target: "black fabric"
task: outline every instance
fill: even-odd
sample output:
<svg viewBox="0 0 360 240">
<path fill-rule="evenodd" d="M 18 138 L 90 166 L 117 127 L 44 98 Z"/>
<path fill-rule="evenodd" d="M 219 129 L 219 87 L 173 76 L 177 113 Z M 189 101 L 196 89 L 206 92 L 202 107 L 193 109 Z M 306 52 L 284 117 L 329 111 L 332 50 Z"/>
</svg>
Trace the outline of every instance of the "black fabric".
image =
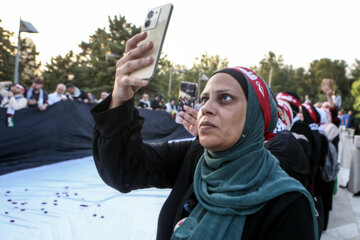
<svg viewBox="0 0 360 240">
<path fill-rule="evenodd" d="M 300 99 L 296 92 L 291 90 L 285 90 L 287 91 L 282 91 L 282 93 L 286 93 L 286 94 L 290 95 L 295 98 L 299 101 L 300 101 Z M 299 111 L 299 107 L 295 106 L 293 103 L 289 102 L 287 103 L 289 103 L 291 108 L 292 108 L 293 116 L 294 119 Z"/>
<path fill-rule="evenodd" d="M 311 164 L 313 160 L 312 161 L 313 134 L 311 130 L 308 125 L 307 125 L 301 121 L 296 121 L 293 125 L 291 129 L 291 132 L 302 135 L 308 140 L 306 141 L 307 140 L 298 139 L 299 144 L 300 143 L 307 158 L 308 160 L 309 158 L 310 169 L 312 169 L 312 167 Z M 312 175 L 311 175 L 309 180 L 311 183 L 311 179 Z M 311 170 L 311 174 L 312 173 L 312 170 Z"/>
<path fill-rule="evenodd" d="M 314 182 L 315 175 L 318 169 L 320 160 L 321 141 L 319 131 L 312 131 L 304 122 L 298 121 L 296 122 L 295 122 L 291 129 L 291 133 L 292 132 L 303 135 L 308 139 L 309 143 L 308 145 L 304 142 L 300 142 L 304 145 L 303 147 L 304 151 L 310 152 L 310 167 L 311 170 L 310 183 Z M 312 149 L 309 151 L 307 147 L 308 146 Z M 313 188 L 312 193 L 315 192 Z"/>
<path fill-rule="evenodd" d="M 151 101 L 151 108 L 154 110 L 160 110 L 161 108 L 159 100 L 154 99 L 152 100 Z"/>
<path fill-rule="evenodd" d="M 157 239 L 170 239 L 175 225 L 183 216 L 184 204 L 188 201 L 192 191 L 193 176 L 197 162 L 204 150 L 197 140 L 180 142 L 166 143 L 168 142 L 144 144 L 140 132 L 144 120 L 133 106 L 133 99 L 129 101 L 114 109 L 107 110 L 109 101 L 102 102 L 93 109 L 92 113 L 96 123 L 94 131 L 93 146 L 93 154 L 96 166 L 100 176 L 108 185 L 124 193 L 137 189 L 152 187 L 163 188 L 172 188 L 171 193 L 161 209 L 158 220 Z M 258 212 L 247 217 L 242 239 L 314 239 L 314 233 L 311 212 L 307 200 L 299 193 L 288 193 L 271 200 Z"/>
<path fill-rule="evenodd" d="M 36 108 L 28 108 L 17 111 L 14 117 L 15 126 L 11 128 L 6 128 L 6 108 L 0 108 L 0 174 L 3 174 L 19 170 L 76 158 L 79 158 L 92 155 L 92 145 L 91 145 L 94 122 L 89 112 L 90 108 L 94 105 L 79 102 L 64 101 L 51 106 L 45 111 L 40 111 Z"/>
<path fill-rule="evenodd" d="M 320 124 L 320 115 L 318 111 L 316 109 L 312 104 L 309 104 L 315 114 L 316 118 L 316 122 L 314 122 L 314 121 L 311 117 L 307 110 L 304 106 L 301 106 L 302 110 L 302 112 L 304 120 L 303 122 L 307 124 L 308 125 L 314 123 Z"/>
<path fill-rule="evenodd" d="M 301 182 L 306 189 L 309 189 L 309 183 L 308 181 L 311 173 L 310 168 L 309 160 L 305 154 L 303 149 L 301 145 L 293 135 L 291 131 L 285 130 L 279 132 L 270 140 L 263 145 L 278 159 L 283 170 L 291 176 Z"/>
<path fill-rule="evenodd" d="M 334 145 L 337 151 L 338 151 L 338 144 L 340 140 L 340 138 L 338 134 L 332 141 L 332 142 Z"/>
<path fill-rule="evenodd" d="M 326 230 L 327 228 L 328 221 L 329 217 L 329 212 L 331 211 L 332 207 L 333 193 L 334 181 L 330 182 L 326 182 L 322 179 L 320 171 L 318 171 L 315 179 L 315 188 L 318 195 L 320 194 L 321 196 L 322 205 L 323 209 L 323 230 Z M 327 152 L 328 152 L 328 140 L 326 136 L 322 134 L 320 134 L 321 143 L 320 158 L 319 167 L 320 167 L 324 166 Z"/>
<path fill-rule="evenodd" d="M 50 106 L 44 111 L 40 111 L 36 108 L 28 108 L 17 111 L 14 117 L 15 127 L 9 128 L 6 127 L 6 108 L 0 108 L 0 175 L 18 170 L 25 169 L 72 159 L 84 157 L 92 155 L 92 137 L 94 125 L 94 121 L 90 113 L 90 109 L 96 104 L 66 100 Z M 144 109 L 140 109 L 140 113 L 145 119 L 144 125 L 141 132 L 144 142 L 161 142 L 167 140 L 186 138 L 193 137 L 184 129 L 183 125 L 175 123 L 167 112 L 161 111 L 153 111 Z"/>
<path fill-rule="evenodd" d="M 80 92 L 79 96 L 72 96 L 73 99 L 77 100 L 79 99 L 84 100 L 86 99 L 90 101 L 90 99 L 88 97 L 87 93 L 84 91 L 80 89 L 79 88 Z"/>
<path fill-rule="evenodd" d="M 145 103 L 147 102 L 140 101 L 138 105 L 138 106 L 142 108 L 146 108 L 150 107 L 149 104 Z"/>
<path fill-rule="evenodd" d="M 194 137 L 187 131 L 186 131 L 182 124 L 179 124 L 174 121 L 169 113 L 165 111 L 157 111 L 145 109 L 138 109 L 140 115 L 145 119 L 144 124 L 141 130 L 142 137 L 145 142 L 162 142 L 166 140 L 180 139 L 185 138 L 189 138 Z"/>
</svg>

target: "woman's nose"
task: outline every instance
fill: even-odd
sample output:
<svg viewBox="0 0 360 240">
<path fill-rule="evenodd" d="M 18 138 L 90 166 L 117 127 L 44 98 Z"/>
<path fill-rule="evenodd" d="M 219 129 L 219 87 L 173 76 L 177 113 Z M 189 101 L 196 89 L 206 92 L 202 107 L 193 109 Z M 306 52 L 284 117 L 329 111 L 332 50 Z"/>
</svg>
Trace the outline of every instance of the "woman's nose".
<svg viewBox="0 0 360 240">
<path fill-rule="evenodd" d="M 215 107 L 213 101 L 212 102 L 209 98 L 209 100 L 207 100 L 205 104 L 200 108 L 201 113 L 204 115 L 210 114 L 214 114 L 215 110 Z"/>
</svg>

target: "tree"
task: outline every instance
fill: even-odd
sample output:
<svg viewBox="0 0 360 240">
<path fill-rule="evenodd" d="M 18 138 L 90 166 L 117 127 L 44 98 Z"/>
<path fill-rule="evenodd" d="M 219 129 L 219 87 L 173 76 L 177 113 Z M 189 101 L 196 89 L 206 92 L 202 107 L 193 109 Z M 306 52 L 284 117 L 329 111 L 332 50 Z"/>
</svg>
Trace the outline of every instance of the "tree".
<svg viewBox="0 0 360 240">
<path fill-rule="evenodd" d="M 353 68 L 351 70 L 351 75 L 353 80 L 356 80 L 360 78 L 360 60 L 356 59 L 355 58 L 355 63 L 353 64 Z"/>
<path fill-rule="evenodd" d="M 325 58 L 325 59 L 316 60 L 311 63 L 309 68 L 310 76 L 314 81 L 317 85 L 319 95 L 321 92 L 321 85 L 322 79 L 327 78 L 333 79 L 335 81 L 336 87 L 342 95 L 346 95 L 350 92 L 350 87 L 349 82 L 346 76 L 346 70 L 347 64 L 342 60 L 335 60 L 333 61 L 329 59 Z"/>
<path fill-rule="evenodd" d="M 33 79 L 40 75 L 40 70 L 41 62 L 38 63 L 36 60 L 36 55 L 37 57 L 40 53 L 36 51 L 36 47 L 33 41 L 29 38 L 26 38 L 21 40 L 21 47 L 19 69 L 19 82 L 22 82 L 30 86 Z"/>
<path fill-rule="evenodd" d="M 15 64 L 15 48 L 12 44 L 10 40 L 10 38 L 15 34 L 11 32 L 7 30 L 6 30 L 0 26 L 0 81 L 11 81 L 13 80 Z M 0 18 L 0 23 L 2 22 Z"/>
<path fill-rule="evenodd" d="M 90 38 L 88 43 L 83 42 L 78 46 L 83 50 L 80 54 L 80 60 L 77 65 L 80 69 L 79 74 L 75 75 L 74 83 L 85 90 L 98 94 L 102 91 L 110 91 L 112 88 L 114 80 L 116 65 L 116 58 L 108 58 L 109 53 L 120 57 L 124 55 L 126 41 L 135 34 L 140 32 L 140 29 L 133 24 L 127 22 L 124 16 L 119 17 L 115 16 L 114 20 L 109 17 L 109 33 L 104 29 L 98 29 Z"/>
<path fill-rule="evenodd" d="M 168 59 L 167 55 L 161 54 L 159 61 L 157 65 L 156 71 L 153 79 L 149 80 L 149 84 L 145 87 L 140 89 L 139 90 L 135 96 L 135 101 L 138 101 L 146 91 L 149 95 L 151 99 L 155 94 L 160 94 L 168 100 L 168 96 L 167 95 L 169 83 L 170 73 L 173 64 Z"/>
<path fill-rule="evenodd" d="M 126 41 L 132 36 L 141 31 L 140 29 L 133 24 L 127 22 L 124 16 L 115 16 L 114 19 L 108 18 L 109 22 L 109 30 L 98 28 L 93 35 L 89 37 L 89 42 L 82 42 L 79 45 L 81 52 L 76 55 L 71 51 L 64 57 L 59 56 L 52 60 L 50 64 L 47 64 L 45 74 L 50 86 L 53 88 L 58 82 L 73 82 L 76 86 L 94 94 L 97 95 L 102 91 L 110 92 L 113 86 L 116 66 L 116 60 L 124 54 Z M 115 58 L 109 56 L 111 56 L 118 56 Z"/>
<path fill-rule="evenodd" d="M 266 81 L 271 88 L 272 92 L 276 95 L 278 92 L 286 90 L 292 90 L 298 93 L 304 91 L 298 88 L 302 86 L 303 80 L 305 76 L 305 70 L 301 68 L 299 69 L 295 69 L 291 66 L 285 65 L 282 56 L 277 57 L 276 54 L 270 51 L 260 62 L 258 67 L 250 67 L 261 76 Z M 270 82 L 270 76 L 271 78 L 271 85 Z"/>
<path fill-rule="evenodd" d="M 353 83 L 351 89 L 351 94 L 354 98 L 354 100 L 353 109 L 357 111 L 358 112 L 360 112 L 360 77 L 355 81 Z M 360 118 L 360 114 L 358 113 L 356 116 L 356 118 Z"/>
<path fill-rule="evenodd" d="M 54 58 L 51 58 L 51 62 L 46 64 L 46 69 L 43 73 L 44 81 L 45 81 L 44 85 L 44 89 L 50 92 L 54 91 L 56 88 L 57 84 L 61 83 L 65 83 L 72 80 L 74 76 L 74 75 L 77 71 L 76 60 L 76 58 L 72 50 L 71 52 L 67 53 L 64 57 L 60 56 L 60 55 Z"/>
<path fill-rule="evenodd" d="M 204 74 L 209 77 L 214 73 L 217 71 L 222 69 L 228 67 L 229 62 L 228 62 L 227 58 L 222 58 L 218 55 L 214 55 L 212 56 L 207 53 L 205 53 L 201 55 L 200 62 L 195 62 L 193 65 L 191 69 L 185 71 L 183 77 L 186 81 L 198 83 L 201 74 Z M 200 86 L 198 86 L 200 89 L 200 93 L 202 92 L 206 84 L 206 81 L 200 81 Z M 179 90 L 180 83 L 179 81 L 177 90 L 178 88 Z M 198 58 L 195 58 L 195 61 L 198 61 Z"/>
</svg>

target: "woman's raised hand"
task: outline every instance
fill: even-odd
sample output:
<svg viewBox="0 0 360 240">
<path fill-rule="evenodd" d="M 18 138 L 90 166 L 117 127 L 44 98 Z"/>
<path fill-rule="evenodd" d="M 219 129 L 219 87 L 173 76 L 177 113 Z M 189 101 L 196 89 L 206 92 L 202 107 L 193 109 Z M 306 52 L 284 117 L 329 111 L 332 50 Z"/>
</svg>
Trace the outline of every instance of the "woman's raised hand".
<svg viewBox="0 0 360 240">
<path fill-rule="evenodd" d="M 184 111 L 180 111 L 179 113 L 181 117 L 180 116 L 179 120 L 183 125 L 186 130 L 191 134 L 196 137 L 198 135 L 197 118 L 197 114 L 198 114 L 197 110 L 194 109 L 186 105 L 184 105 L 185 113 Z"/>
<path fill-rule="evenodd" d="M 138 43 L 144 40 L 147 36 L 147 32 L 142 32 L 134 36 L 127 41 L 126 46 L 125 53 L 123 57 L 117 61 L 116 68 L 116 74 L 114 84 L 114 88 L 112 94 L 112 98 L 110 108 L 114 108 L 122 104 L 133 97 L 135 93 L 139 88 L 147 85 L 148 81 L 146 80 L 129 76 L 133 72 L 137 70 L 147 66 L 153 63 L 154 59 L 151 57 L 143 57 L 145 53 L 149 51 L 153 48 L 153 44 L 150 42 L 138 46 Z"/>
</svg>

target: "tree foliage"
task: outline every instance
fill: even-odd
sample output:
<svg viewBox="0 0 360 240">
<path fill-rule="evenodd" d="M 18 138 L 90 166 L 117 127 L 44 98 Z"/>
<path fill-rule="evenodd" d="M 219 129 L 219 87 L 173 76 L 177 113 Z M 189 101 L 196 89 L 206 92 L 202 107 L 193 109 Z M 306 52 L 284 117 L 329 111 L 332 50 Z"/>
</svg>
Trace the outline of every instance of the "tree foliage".
<svg viewBox="0 0 360 240">
<path fill-rule="evenodd" d="M 359 59 L 355 59 L 355 63 L 353 64 L 353 68 L 351 70 L 351 74 L 352 80 L 356 80 L 360 78 L 360 61 Z"/>
<path fill-rule="evenodd" d="M 19 76 L 19 81 L 28 84 L 34 78 L 40 74 L 40 69 L 41 63 L 36 61 L 36 56 L 40 55 L 36 50 L 36 46 L 30 38 L 21 39 L 20 46 Z M 13 81 L 14 77 L 15 65 L 15 60 L 17 52 L 17 47 L 9 40 L 15 34 L 5 29 L 0 26 L 0 81 Z"/>
<path fill-rule="evenodd" d="M 75 54 L 73 50 L 62 56 L 52 57 L 50 63 L 46 63 L 45 70 L 41 73 L 45 81 L 45 90 L 53 92 L 58 83 L 65 83 L 72 82 L 80 88 L 99 96 L 101 91 L 111 92 L 113 85 L 117 59 L 123 56 L 128 39 L 140 31 L 139 27 L 127 22 L 124 16 L 119 15 L 112 18 L 108 17 L 109 25 L 105 28 L 99 28 L 89 37 L 88 41 L 83 41 L 79 44 L 80 52 Z M 258 65 L 251 67 L 268 83 L 275 94 L 284 90 L 293 90 L 303 99 L 305 95 L 309 95 L 313 102 L 326 100 L 320 89 L 322 78 L 330 78 L 335 80 L 335 88 L 342 96 L 344 109 L 353 108 L 358 111 L 359 105 L 358 89 L 360 74 L 360 60 L 356 59 L 350 70 L 352 75 L 347 78 L 346 73 L 347 63 L 342 60 L 321 59 L 311 62 L 309 69 L 299 68 L 284 64 L 284 60 L 282 56 L 270 51 L 261 60 Z M 210 77 L 213 73 L 220 69 L 228 66 L 228 60 L 217 55 L 212 56 L 205 53 L 199 58 L 195 58 L 192 67 L 180 66 L 170 61 L 165 53 L 162 53 L 154 78 L 150 81 L 148 86 L 140 89 L 135 96 L 135 100 L 139 99 L 145 91 L 152 97 L 158 92 L 167 99 L 178 97 L 180 81 L 199 83 L 200 75 L 204 74 Z M 13 80 L 16 51 L 16 46 L 9 40 L 14 34 L 0 26 L 0 80 Z M 35 44 L 29 39 L 22 39 L 21 44 L 20 80 L 28 84 L 35 76 L 39 75 L 39 64 L 36 60 L 37 53 Z M 200 91 L 205 87 L 206 81 L 200 81 Z M 168 94 L 170 78 L 172 78 L 170 97 Z M 178 67 L 177 71 L 171 70 Z"/>
<path fill-rule="evenodd" d="M 29 38 L 26 38 L 21 40 L 21 45 L 19 69 L 19 82 L 23 82 L 24 83 L 28 86 L 30 86 L 33 79 L 40 75 L 40 70 L 41 62 L 37 62 L 36 58 L 39 54 L 40 53 L 36 51 L 36 46 L 33 41 Z"/>
<path fill-rule="evenodd" d="M 353 109 L 359 112 L 360 112 L 360 76 L 357 80 L 352 83 L 351 91 L 351 95 L 355 98 L 354 99 Z M 359 114 L 355 117 L 359 118 L 360 117 Z"/>
<path fill-rule="evenodd" d="M 0 26 L 0 81 L 12 81 L 13 79 L 14 70 L 15 64 L 15 45 L 14 47 L 9 38 L 13 36 L 13 33 L 7 30 L 6 30 Z M 0 23 L 2 22 L 0 19 Z"/>
</svg>

